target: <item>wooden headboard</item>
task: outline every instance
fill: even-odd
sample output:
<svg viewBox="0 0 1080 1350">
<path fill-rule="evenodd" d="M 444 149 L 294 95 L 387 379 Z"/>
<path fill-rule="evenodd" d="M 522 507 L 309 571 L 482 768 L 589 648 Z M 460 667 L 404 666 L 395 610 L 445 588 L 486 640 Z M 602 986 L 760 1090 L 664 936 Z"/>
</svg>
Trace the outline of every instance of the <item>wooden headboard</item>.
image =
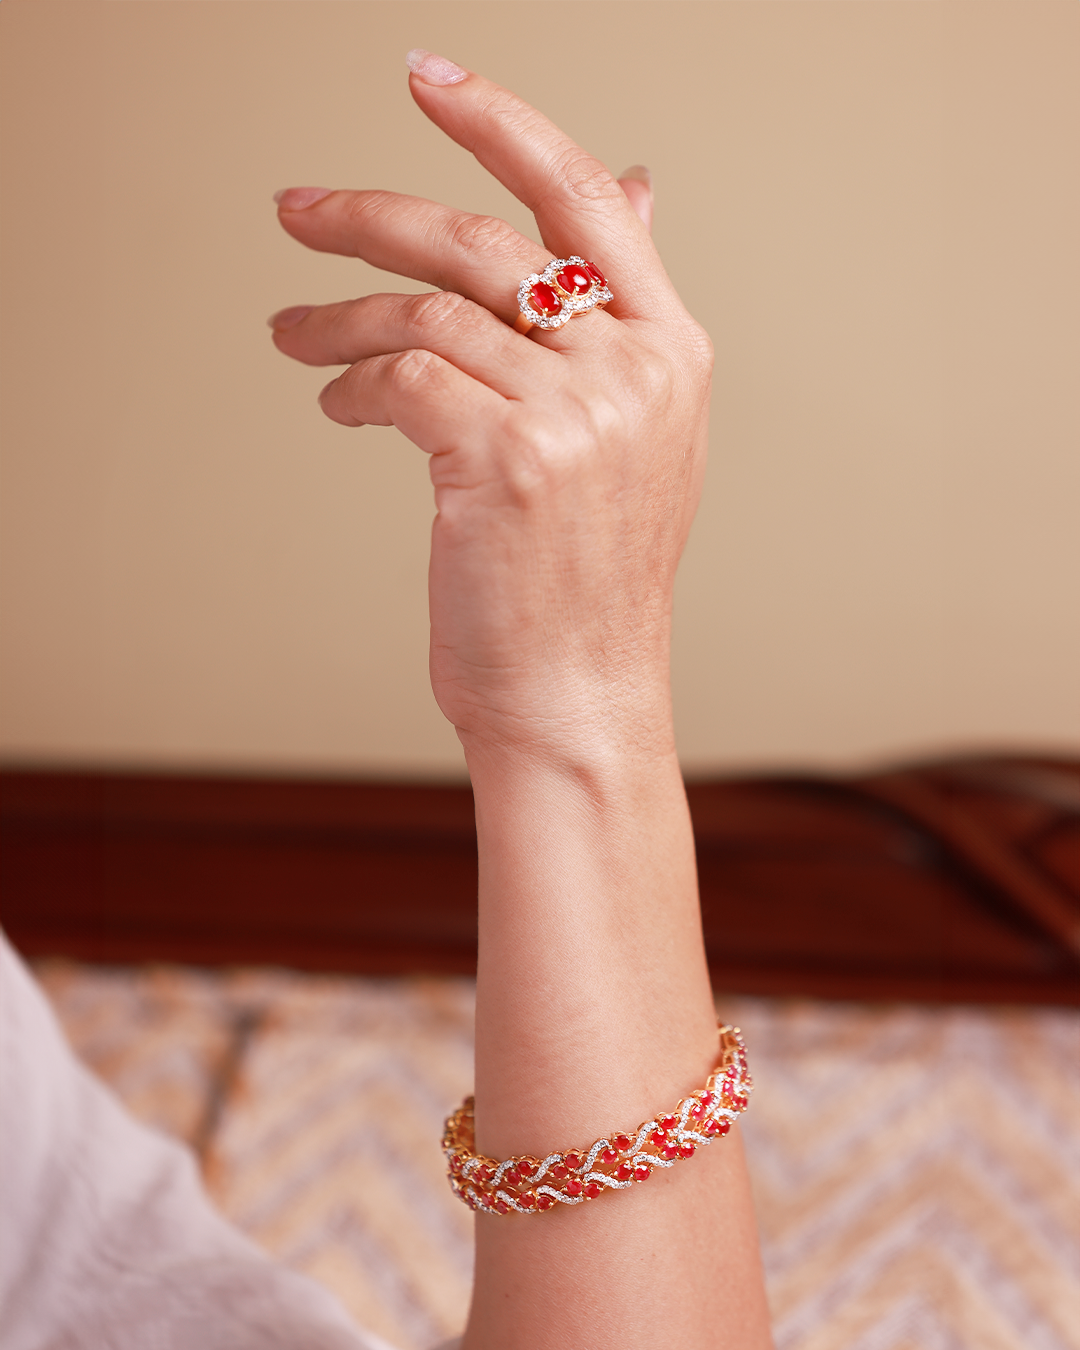
<svg viewBox="0 0 1080 1350">
<path fill-rule="evenodd" d="M 0 920 L 23 953 L 113 962 L 265 963 L 360 973 L 473 972 L 476 958 L 476 849 L 470 789 L 415 784 L 8 769 L 0 773 Z M 688 791 L 697 842 L 705 938 L 716 985 L 733 992 L 850 998 L 1080 1003 L 1080 759 L 1004 756 L 921 763 L 871 775 L 748 777 L 691 783 Z"/>
</svg>

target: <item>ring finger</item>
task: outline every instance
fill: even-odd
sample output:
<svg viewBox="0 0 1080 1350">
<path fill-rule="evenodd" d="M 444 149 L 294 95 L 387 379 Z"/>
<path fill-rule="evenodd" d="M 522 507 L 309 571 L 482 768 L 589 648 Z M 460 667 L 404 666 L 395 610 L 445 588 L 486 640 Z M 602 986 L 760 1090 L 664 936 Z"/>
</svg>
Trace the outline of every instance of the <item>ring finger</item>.
<svg viewBox="0 0 1080 1350">
<path fill-rule="evenodd" d="M 377 267 L 429 283 L 472 299 L 509 324 L 518 316 L 517 289 L 523 277 L 542 270 L 551 256 L 499 218 L 467 214 L 428 200 L 381 191 L 336 191 L 300 209 L 290 209 L 290 201 L 310 200 L 298 189 L 284 192 L 278 204 L 281 223 L 296 238 L 312 249 L 359 257 Z M 560 346 L 581 341 L 583 325 L 572 323 L 556 331 Z M 590 314 L 586 316 L 594 323 L 600 316 Z"/>
<path fill-rule="evenodd" d="M 429 350 L 506 397 L 521 397 L 541 378 L 551 379 L 559 356 L 533 343 L 523 344 L 508 326 L 479 305 L 452 291 L 435 291 L 419 295 L 377 294 L 326 306 L 282 311 L 270 320 L 276 346 L 287 355 L 311 365 L 351 364 L 367 358 L 415 349 Z"/>
</svg>

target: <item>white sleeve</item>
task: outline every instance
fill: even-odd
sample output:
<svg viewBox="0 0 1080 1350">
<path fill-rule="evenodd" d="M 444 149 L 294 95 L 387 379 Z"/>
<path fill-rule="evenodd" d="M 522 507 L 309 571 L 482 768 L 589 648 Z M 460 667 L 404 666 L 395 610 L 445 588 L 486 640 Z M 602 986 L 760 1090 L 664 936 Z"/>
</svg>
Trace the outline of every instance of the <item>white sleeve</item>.
<svg viewBox="0 0 1080 1350">
<path fill-rule="evenodd" d="M 391 1350 L 378 1338 L 357 1329 L 333 1295 L 309 1279 L 278 1265 L 216 1213 L 202 1186 L 189 1150 L 135 1121 L 74 1056 L 42 992 L 0 932 L 0 1350 Z"/>
</svg>

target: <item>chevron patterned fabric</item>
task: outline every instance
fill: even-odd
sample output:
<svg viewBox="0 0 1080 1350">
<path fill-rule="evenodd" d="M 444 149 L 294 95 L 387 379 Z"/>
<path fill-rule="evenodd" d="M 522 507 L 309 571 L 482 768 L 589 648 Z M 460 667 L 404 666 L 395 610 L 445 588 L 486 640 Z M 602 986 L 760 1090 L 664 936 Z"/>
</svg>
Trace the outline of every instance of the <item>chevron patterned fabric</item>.
<svg viewBox="0 0 1080 1350">
<path fill-rule="evenodd" d="M 743 1126 L 755 1190 L 778 1350 L 1080 1350 L 1080 1012 L 1042 1009 L 883 1006 L 721 997 L 719 1012 L 745 1030 L 758 1089 Z M 227 1216 L 286 1262 L 331 1286 L 360 1322 L 404 1350 L 424 1350 L 462 1328 L 470 1278 L 470 1217 L 446 1186 L 438 1141 L 443 1116 L 470 1088 L 473 988 L 463 979 L 359 979 L 258 971 L 211 973 L 174 967 L 119 969 L 42 962 L 36 968 L 77 1050 L 140 1117 L 189 1141 L 199 1154 L 210 1189 Z"/>
</svg>

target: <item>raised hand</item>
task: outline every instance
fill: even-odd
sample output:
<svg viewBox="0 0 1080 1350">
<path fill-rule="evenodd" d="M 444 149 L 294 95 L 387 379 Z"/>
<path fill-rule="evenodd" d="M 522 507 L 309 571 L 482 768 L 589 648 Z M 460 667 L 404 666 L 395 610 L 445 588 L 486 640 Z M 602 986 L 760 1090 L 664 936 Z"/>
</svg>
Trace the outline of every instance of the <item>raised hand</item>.
<svg viewBox="0 0 1080 1350">
<path fill-rule="evenodd" d="M 284 228 L 309 247 L 355 257 L 441 288 L 425 295 L 381 294 L 313 309 L 279 315 L 273 338 L 282 351 L 309 364 L 350 364 L 320 396 L 324 413 L 344 425 L 393 424 L 430 455 L 437 508 L 431 558 L 432 681 L 439 705 L 464 738 L 555 749 L 567 734 L 592 735 L 596 710 L 619 708 L 619 733 L 668 749 L 669 723 L 664 711 L 669 613 L 674 574 L 698 497 L 704 462 L 711 349 L 706 335 L 686 312 L 667 279 L 646 227 L 615 177 L 535 110 L 478 75 L 440 85 L 425 83 L 423 64 L 411 87 L 422 109 L 534 211 L 545 250 L 497 218 L 469 215 L 423 199 L 376 191 L 292 189 L 282 194 L 278 211 Z M 597 261 L 616 297 L 606 310 L 579 316 L 558 331 L 513 332 L 518 282 L 550 260 L 575 254 Z M 648 191 L 631 179 L 627 187 L 648 213 Z"/>
</svg>

